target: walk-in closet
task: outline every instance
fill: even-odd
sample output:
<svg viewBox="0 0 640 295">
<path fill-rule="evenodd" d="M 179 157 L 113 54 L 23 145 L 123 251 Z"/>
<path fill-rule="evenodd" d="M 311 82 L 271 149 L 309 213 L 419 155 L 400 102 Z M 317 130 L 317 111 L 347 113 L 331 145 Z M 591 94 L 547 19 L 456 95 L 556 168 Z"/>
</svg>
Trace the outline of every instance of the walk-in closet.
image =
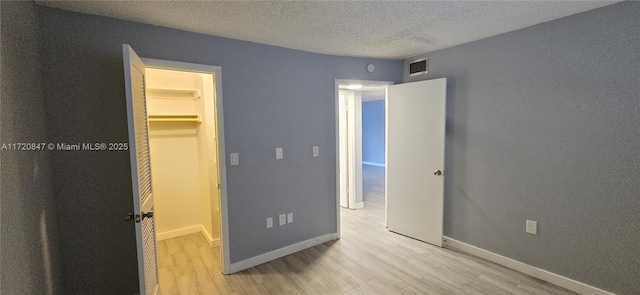
<svg viewBox="0 0 640 295">
<path fill-rule="evenodd" d="M 219 217 L 218 168 L 216 136 L 215 92 L 212 74 L 207 74 L 157 69 L 146 69 L 147 110 L 149 123 L 149 138 L 152 179 L 154 189 L 156 233 L 157 240 L 163 240 L 194 233 L 201 233 L 212 247 L 219 246 L 220 236 Z"/>
</svg>

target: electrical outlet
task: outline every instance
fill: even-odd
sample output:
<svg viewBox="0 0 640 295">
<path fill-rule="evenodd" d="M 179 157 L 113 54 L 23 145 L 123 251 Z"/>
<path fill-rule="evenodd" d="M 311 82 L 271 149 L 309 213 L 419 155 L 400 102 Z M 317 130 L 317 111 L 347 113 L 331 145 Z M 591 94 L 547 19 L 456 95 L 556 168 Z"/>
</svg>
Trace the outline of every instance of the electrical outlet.
<svg viewBox="0 0 640 295">
<path fill-rule="evenodd" d="M 239 154 L 237 153 L 231 153 L 230 156 L 230 165 L 239 165 Z"/>
<path fill-rule="evenodd" d="M 314 157 L 318 157 L 319 155 L 319 147 L 317 146 L 313 146 L 312 151 L 313 158 Z"/>
<path fill-rule="evenodd" d="M 537 235 L 537 221 L 527 220 L 526 221 L 526 231 L 527 233 Z"/>
<path fill-rule="evenodd" d="M 268 217 L 267 220 L 267 228 L 272 228 L 273 226 L 273 219 L 272 217 Z"/>
<path fill-rule="evenodd" d="M 276 151 L 276 159 L 283 159 L 283 148 L 281 147 L 277 147 L 279 148 L 276 148 L 275 153 Z"/>
<path fill-rule="evenodd" d="M 293 221 L 293 213 L 288 213 L 287 216 L 287 223 L 292 223 Z"/>
<path fill-rule="evenodd" d="M 284 214 L 280 214 L 279 217 L 279 225 L 281 226 L 286 224 L 286 215 Z"/>
</svg>

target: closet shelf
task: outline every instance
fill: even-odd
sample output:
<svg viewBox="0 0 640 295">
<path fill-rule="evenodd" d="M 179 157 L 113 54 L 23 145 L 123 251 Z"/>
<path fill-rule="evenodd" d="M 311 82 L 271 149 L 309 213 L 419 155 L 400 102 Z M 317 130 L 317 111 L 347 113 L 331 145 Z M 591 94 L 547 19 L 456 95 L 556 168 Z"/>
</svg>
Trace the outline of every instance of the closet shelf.
<svg viewBox="0 0 640 295">
<path fill-rule="evenodd" d="M 149 115 L 148 118 L 149 122 L 183 122 L 200 123 L 202 122 L 199 115 Z"/>
<path fill-rule="evenodd" d="M 196 89 L 189 89 L 167 88 L 147 88 L 147 96 L 152 99 L 179 99 L 194 100 L 200 98 L 200 91 Z"/>
</svg>

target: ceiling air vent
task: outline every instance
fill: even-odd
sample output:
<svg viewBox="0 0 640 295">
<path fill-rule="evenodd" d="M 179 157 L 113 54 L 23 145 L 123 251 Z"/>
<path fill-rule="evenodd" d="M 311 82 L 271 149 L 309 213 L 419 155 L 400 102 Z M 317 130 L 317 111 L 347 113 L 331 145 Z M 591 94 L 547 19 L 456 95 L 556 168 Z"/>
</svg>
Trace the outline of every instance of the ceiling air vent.
<svg viewBox="0 0 640 295">
<path fill-rule="evenodd" d="M 428 58 L 423 58 L 410 62 L 409 65 L 409 76 L 414 76 L 423 74 L 428 73 Z"/>
</svg>

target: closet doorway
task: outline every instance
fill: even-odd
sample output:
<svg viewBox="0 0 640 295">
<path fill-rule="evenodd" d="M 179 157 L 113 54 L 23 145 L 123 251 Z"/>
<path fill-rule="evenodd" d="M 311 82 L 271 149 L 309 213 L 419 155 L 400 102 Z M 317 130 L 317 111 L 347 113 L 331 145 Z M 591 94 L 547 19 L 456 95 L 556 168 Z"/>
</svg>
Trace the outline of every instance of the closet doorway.
<svg viewBox="0 0 640 295">
<path fill-rule="evenodd" d="M 204 239 L 218 257 L 224 274 L 228 268 L 228 257 L 224 243 L 226 234 L 226 216 L 221 210 L 226 200 L 225 179 L 225 163 L 222 137 L 223 125 L 219 67 L 146 59 L 142 59 L 147 67 L 145 71 L 146 108 L 148 117 L 149 145 L 152 183 L 154 191 L 154 212 L 156 240 L 170 242 L 185 237 L 189 239 Z M 158 247 L 158 259 L 163 254 Z"/>
</svg>

